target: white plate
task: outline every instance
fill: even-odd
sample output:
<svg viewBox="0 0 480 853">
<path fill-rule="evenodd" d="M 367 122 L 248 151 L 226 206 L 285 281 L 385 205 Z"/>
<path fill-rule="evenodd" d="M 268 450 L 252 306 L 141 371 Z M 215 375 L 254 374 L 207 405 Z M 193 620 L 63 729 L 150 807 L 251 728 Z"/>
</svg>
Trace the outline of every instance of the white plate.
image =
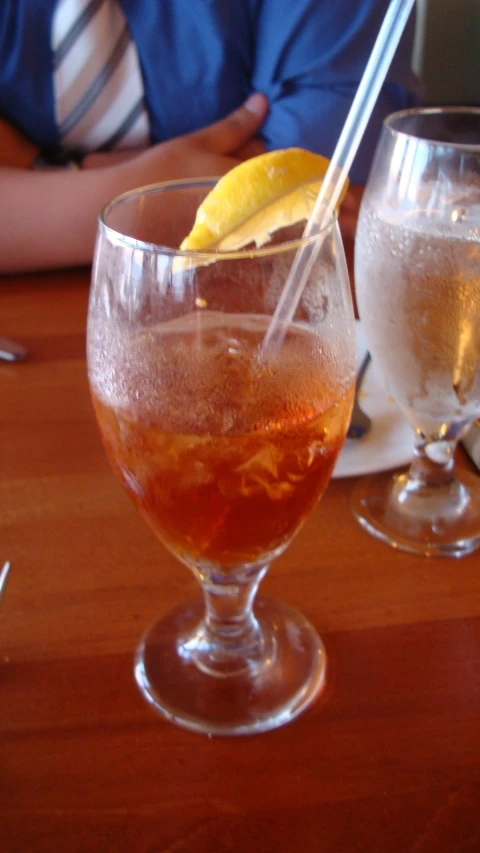
<svg viewBox="0 0 480 853">
<path fill-rule="evenodd" d="M 406 465 L 411 461 L 413 453 L 413 430 L 409 423 L 385 388 L 380 374 L 375 364 L 371 361 L 364 376 L 359 399 L 362 407 L 372 420 L 372 428 L 362 439 L 346 439 L 333 473 L 333 478 L 356 476 L 387 470 Z M 357 365 L 360 364 L 367 348 L 360 322 L 358 320 L 356 325 L 357 339 Z"/>
</svg>

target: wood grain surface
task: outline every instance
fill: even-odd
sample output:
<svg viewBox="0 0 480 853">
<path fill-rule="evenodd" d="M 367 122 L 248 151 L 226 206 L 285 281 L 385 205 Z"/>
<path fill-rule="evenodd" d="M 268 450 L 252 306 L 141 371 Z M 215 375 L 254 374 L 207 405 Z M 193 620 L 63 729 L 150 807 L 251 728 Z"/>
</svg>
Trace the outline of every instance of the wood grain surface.
<svg viewBox="0 0 480 853">
<path fill-rule="evenodd" d="M 328 686 L 315 705 L 289 726 L 260 736 L 235 739 L 208 738 L 183 731 L 157 716 L 143 700 L 132 678 L 133 653 L 143 629 L 156 617 L 196 592 L 194 579 L 154 538 L 122 492 L 106 461 L 90 404 L 84 355 L 89 276 L 84 270 L 4 279 L 0 281 L 1 334 L 19 340 L 30 349 L 30 360 L 17 365 L 0 364 L 0 561 L 12 560 L 11 576 L 0 611 L 0 850 L 10 853 L 268 853 L 479 853 L 480 849 L 480 554 L 456 559 L 422 559 L 395 552 L 360 530 L 348 507 L 354 480 L 334 481 L 299 537 L 272 568 L 262 586 L 264 592 L 300 609 L 320 630 L 329 651 Z"/>
</svg>

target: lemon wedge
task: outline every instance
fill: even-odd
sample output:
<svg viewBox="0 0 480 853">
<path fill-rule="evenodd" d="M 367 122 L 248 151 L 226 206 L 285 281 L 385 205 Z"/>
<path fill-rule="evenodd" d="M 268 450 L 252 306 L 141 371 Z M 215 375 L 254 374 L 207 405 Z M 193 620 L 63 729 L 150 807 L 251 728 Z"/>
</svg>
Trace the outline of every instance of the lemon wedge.
<svg viewBox="0 0 480 853">
<path fill-rule="evenodd" d="M 287 148 L 273 151 L 253 157 L 235 167 L 220 179 L 198 208 L 194 225 L 191 231 L 181 244 L 180 249 L 194 251 L 211 250 L 234 251 L 252 243 L 259 247 L 265 244 L 273 233 L 279 229 L 308 219 L 329 164 L 329 159 L 301 148 Z M 348 180 L 344 188 L 342 198 L 347 189 Z"/>
</svg>

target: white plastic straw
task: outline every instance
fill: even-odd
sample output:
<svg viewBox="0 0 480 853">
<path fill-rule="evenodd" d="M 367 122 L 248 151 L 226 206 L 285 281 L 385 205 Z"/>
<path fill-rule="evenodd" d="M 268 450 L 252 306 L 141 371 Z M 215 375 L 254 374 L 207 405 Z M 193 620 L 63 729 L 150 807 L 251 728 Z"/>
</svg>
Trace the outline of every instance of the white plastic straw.
<svg viewBox="0 0 480 853">
<path fill-rule="evenodd" d="M 303 247 L 298 251 L 263 342 L 264 351 L 273 349 L 281 342 L 286 328 L 292 320 L 303 290 L 325 236 L 324 228 L 328 223 L 337 205 L 346 179 L 388 70 L 414 4 L 415 0 L 391 0 L 371 54 L 325 176 L 311 216 L 302 235 L 307 238 L 317 234 L 318 238 L 313 244 Z"/>
</svg>

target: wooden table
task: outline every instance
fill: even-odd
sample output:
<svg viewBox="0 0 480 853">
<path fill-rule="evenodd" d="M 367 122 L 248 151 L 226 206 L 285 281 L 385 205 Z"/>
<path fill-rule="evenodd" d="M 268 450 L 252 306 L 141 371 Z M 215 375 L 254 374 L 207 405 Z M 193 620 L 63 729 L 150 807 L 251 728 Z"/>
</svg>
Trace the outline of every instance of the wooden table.
<svg viewBox="0 0 480 853">
<path fill-rule="evenodd" d="M 475 853 L 480 852 L 480 554 L 455 559 L 422 559 L 394 552 L 362 531 L 348 509 L 353 480 L 333 481 L 325 498 L 301 534 L 264 580 L 263 590 L 303 611 L 321 631 L 329 650 L 329 685 L 320 700 L 293 724 L 259 737 L 214 740 L 187 732 L 161 719 L 143 700 L 132 678 L 132 656 L 140 634 L 152 619 L 188 597 L 196 587 L 188 572 L 158 544 L 120 489 L 107 464 L 90 405 L 84 358 L 88 273 L 81 271 L 3 279 L 0 283 L 1 333 L 24 343 L 32 353 L 29 362 L 0 366 L 0 498 L 0 561 L 11 559 L 13 569 L 0 613 L 0 849 L 6 853 L 205 853 L 291 851 L 298 853 Z"/>
</svg>

